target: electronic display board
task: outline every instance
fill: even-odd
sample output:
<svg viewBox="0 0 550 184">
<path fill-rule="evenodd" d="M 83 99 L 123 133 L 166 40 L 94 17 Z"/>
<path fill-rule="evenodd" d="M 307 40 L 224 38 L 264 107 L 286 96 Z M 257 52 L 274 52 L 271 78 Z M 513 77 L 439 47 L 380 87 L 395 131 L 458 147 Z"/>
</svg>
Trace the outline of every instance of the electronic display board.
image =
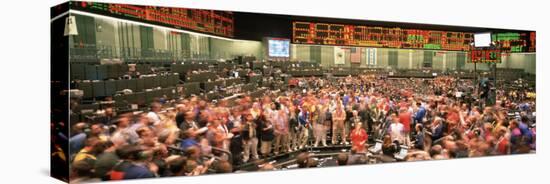
<svg viewBox="0 0 550 184">
<path fill-rule="evenodd" d="M 510 32 L 506 32 L 504 33 L 496 33 L 492 34 L 492 41 L 498 42 L 498 43 L 502 50 L 506 50 L 512 52 L 534 52 L 536 51 L 535 44 L 535 32 L 523 33 Z"/>
<path fill-rule="evenodd" d="M 411 29 L 392 28 L 373 26 L 335 24 L 304 22 L 293 22 L 293 43 L 351 46 L 381 47 L 386 48 L 401 48 L 420 49 L 449 50 L 464 51 L 469 50 L 470 44 L 473 40 L 473 33 Z"/>
<path fill-rule="evenodd" d="M 502 54 L 502 50 L 496 49 L 474 49 L 469 52 L 469 62 L 474 63 L 500 63 L 501 61 Z"/>
<path fill-rule="evenodd" d="M 438 50 L 461 51 L 468 51 L 472 48 L 470 44 L 474 42 L 474 33 L 468 32 L 460 32 L 416 29 L 407 29 L 396 27 L 385 27 L 362 25 L 356 25 L 296 21 L 293 21 L 292 42 L 298 44 L 315 44 L 326 45 L 349 46 L 379 47 L 384 48 L 421 49 Z M 499 41 L 500 47 L 503 52 L 535 52 L 535 32 L 525 32 L 523 33 L 498 33 L 492 34 L 492 41 Z"/>
<path fill-rule="evenodd" d="M 227 37 L 234 37 L 234 22 L 233 13 L 225 11 L 209 10 L 182 8 L 163 7 L 151 6 L 146 6 L 123 4 L 119 4 L 92 2 L 71 1 L 70 8 L 73 9 L 97 14 L 119 18 L 147 23 L 179 29 L 187 30 Z"/>
</svg>

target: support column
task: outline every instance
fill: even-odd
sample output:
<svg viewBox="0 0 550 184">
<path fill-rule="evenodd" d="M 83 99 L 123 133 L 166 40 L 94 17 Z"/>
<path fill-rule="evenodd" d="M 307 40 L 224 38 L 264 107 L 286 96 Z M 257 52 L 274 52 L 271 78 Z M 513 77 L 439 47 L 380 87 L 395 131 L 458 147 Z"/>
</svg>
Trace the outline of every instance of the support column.
<svg viewBox="0 0 550 184">
<path fill-rule="evenodd" d="M 411 69 L 413 68 L 413 50 L 409 50 L 409 55 L 408 60 L 409 64 L 408 62 L 408 68 Z"/>
<path fill-rule="evenodd" d="M 290 58 L 292 61 L 296 61 L 297 59 L 297 46 L 294 44 L 292 44 L 290 50 L 291 51 Z"/>
<path fill-rule="evenodd" d="M 443 58 L 442 71 L 445 71 L 446 69 L 446 52 L 443 53 Z"/>
</svg>

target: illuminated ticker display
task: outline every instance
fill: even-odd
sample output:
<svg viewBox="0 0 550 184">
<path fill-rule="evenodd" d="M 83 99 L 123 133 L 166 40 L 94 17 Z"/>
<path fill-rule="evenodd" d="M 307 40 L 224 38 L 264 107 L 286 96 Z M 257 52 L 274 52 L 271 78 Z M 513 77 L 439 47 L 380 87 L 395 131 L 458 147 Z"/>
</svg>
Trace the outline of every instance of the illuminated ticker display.
<svg viewBox="0 0 550 184">
<path fill-rule="evenodd" d="M 508 32 L 504 33 L 496 33 L 492 34 L 492 39 L 490 40 L 494 41 L 498 42 L 498 43 L 502 50 L 506 50 L 512 52 L 534 52 L 536 51 L 535 42 L 535 32 L 529 32 L 519 33 L 511 32 Z"/>
<path fill-rule="evenodd" d="M 460 51 L 469 51 L 471 48 L 470 43 L 472 43 L 474 33 L 415 29 L 408 29 L 371 26 L 359 25 L 335 24 L 307 22 L 293 22 L 293 43 L 302 44 L 336 45 L 345 46 L 359 46 L 389 48 L 421 49 Z M 535 32 L 506 32 L 504 33 L 496 33 L 492 34 L 492 41 L 498 42 L 499 48 L 502 52 L 536 52 L 536 44 Z"/>
<path fill-rule="evenodd" d="M 502 52 L 504 51 L 497 49 L 474 49 L 469 52 L 469 62 L 476 63 L 500 63 L 502 58 Z"/>
<path fill-rule="evenodd" d="M 293 42 L 303 44 L 343 45 L 350 46 L 364 46 L 371 47 L 394 48 L 426 49 L 441 50 L 446 50 L 465 51 L 470 49 L 470 43 L 473 42 L 473 33 L 442 31 L 393 28 L 371 26 L 357 25 L 332 24 L 307 22 L 293 22 Z"/>
<path fill-rule="evenodd" d="M 529 41 L 530 39 L 529 47 L 530 45 L 529 49 L 529 52 L 536 52 L 536 32 L 530 32 L 530 38 Z"/>
<path fill-rule="evenodd" d="M 505 32 L 501 33 L 493 33 L 491 36 L 491 40 L 496 43 L 496 47 L 482 48 L 478 48 L 472 47 L 470 51 L 468 52 L 469 56 L 469 62 L 476 63 L 500 63 L 503 55 L 508 55 L 508 53 L 529 52 L 536 52 L 536 32 L 523 32 L 519 33 L 513 32 Z"/>
<path fill-rule="evenodd" d="M 91 2 L 84 2 L 72 1 L 70 7 L 74 9 L 124 19 L 148 23 L 180 29 L 184 29 L 227 37 L 234 37 L 234 20 L 232 12 L 211 10 L 207 10 L 183 8 L 160 7 L 154 6 L 145 6 L 122 4 L 118 4 Z"/>
</svg>

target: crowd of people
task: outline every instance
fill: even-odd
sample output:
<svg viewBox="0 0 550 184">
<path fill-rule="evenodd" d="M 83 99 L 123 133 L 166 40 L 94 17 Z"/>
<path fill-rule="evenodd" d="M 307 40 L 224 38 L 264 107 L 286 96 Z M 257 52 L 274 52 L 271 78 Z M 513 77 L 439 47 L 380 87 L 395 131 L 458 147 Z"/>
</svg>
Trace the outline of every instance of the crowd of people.
<svg viewBox="0 0 550 184">
<path fill-rule="evenodd" d="M 501 90 L 497 94 L 516 94 L 515 96 L 497 95 L 493 104 L 478 97 L 479 90 L 474 81 L 445 76 L 440 76 L 433 79 L 388 79 L 367 75 L 340 78 L 299 78 L 297 84 L 284 91 L 270 91 L 257 99 L 246 95 L 234 100 L 217 100 L 209 101 L 194 96 L 169 103 L 164 100 L 152 103 L 148 112 L 117 112 L 112 108 L 106 108 L 101 116 L 71 126 L 70 144 L 71 182 L 84 182 L 172 176 L 190 176 L 207 174 L 237 172 L 241 164 L 252 163 L 277 155 L 298 151 L 297 160 L 299 167 L 316 167 L 315 160 L 310 159 L 304 148 L 333 146 L 337 145 L 350 146 L 350 152 L 335 157 L 339 165 L 366 163 L 365 158 L 369 148 L 377 140 L 382 142 L 381 155 L 391 159 L 405 146 L 409 150 L 404 160 L 410 161 L 415 160 L 445 159 L 526 153 L 536 150 L 535 98 L 526 94 L 535 92 L 527 89 Z M 275 170 L 274 165 L 262 163 L 258 170 Z"/>
</svg>

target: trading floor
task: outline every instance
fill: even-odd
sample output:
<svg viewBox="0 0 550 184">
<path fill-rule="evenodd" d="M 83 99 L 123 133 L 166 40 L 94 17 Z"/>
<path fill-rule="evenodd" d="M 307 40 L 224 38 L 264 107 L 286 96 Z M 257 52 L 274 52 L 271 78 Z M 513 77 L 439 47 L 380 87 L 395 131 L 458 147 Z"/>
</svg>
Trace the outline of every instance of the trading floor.
<svg viewBox="0 0 550 184">
<path fill-rule="evenodd" d="M 52 150 L 67 153 L 71 180 L 81 182 L 258 171 L 460 158 L 531 153 L 536 152 L 535 35 L 533 31 L 463 27 L 368 21 L 177 8 L 158 9 L 154 7 L 81 2 L 68 5 L 72 12 L 52 21 L 52 25 L 69 19 L 76 24 L 64 30 L 69 50 L 67 63 L 69 74 L 67 83 L 52 83 L 52 91 L 59 90 L 68 97 L 69 117 L 65 123 L 52 121 L 52 137 L 59 141 L 68 136 L 68 145 L 53 141 Z M 130 12 L 145 12 L 148 16 L 129 16 Z M 261 21 L 263 26 L 254 28 Z"/>
</svg>

